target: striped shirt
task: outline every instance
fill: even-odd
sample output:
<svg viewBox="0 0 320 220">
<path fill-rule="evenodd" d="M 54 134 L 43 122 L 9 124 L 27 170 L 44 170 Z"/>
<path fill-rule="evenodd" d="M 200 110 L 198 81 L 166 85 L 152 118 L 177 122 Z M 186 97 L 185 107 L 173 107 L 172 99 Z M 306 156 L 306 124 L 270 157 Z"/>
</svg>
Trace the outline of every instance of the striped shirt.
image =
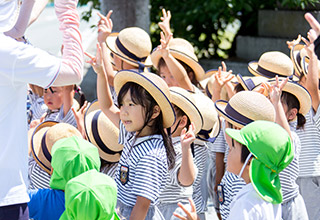
<svg viewBox="0 0 320 220">
<path fill-rule="evenodd" d="M 167 183 L 164 189 L 160 194 L 159 201 L 159 206 L 161 206 L 171 204 L 177 204 L 178 202 L 185 203 L 183 204 L 188 203 L 188 198 L 191 198 L 193 193 L 193 189 L 192 185 L 187 187 L 184 187 L 180 185 L 178 178 L 178 173 L 180 169 L 182 161 L 182 152 L 180 140 L 180 136 L 172 138 L 172 140 L 173 144 L 176 155 L 175 160 L 175 165 L 173 169 L 169 170 L 169 172 L 167 176 Z"/>
<path fill-rule="evenodd" d="M 220 203 L 220 212 L 222 219 L 227 219 L 230 213 L 230 206 L 233 199 L 237 194 L 246 184 L 243 179 L 238 177 L 236 174 L 226 171 L 221 181 L 221 185 L 223 186 L 223 191 L 224 201 L 221 205 Z"/>
<path fill-rule="evenodd" d="M 287 202 L 292 199 L 296 197 L 299 193 L 299 187 L 296 182 L 297 177 L 298 179 L 299 167 L 299 159 L 301 148 L 301 146 L 299 138 L 295 132 L 291 131 L 292 140 L 294 151 L 294 158 L 290 164 L 282 171 L 281 171 L 279 175 L 282 189 L 283 199 L 283 203 Z"/>
<path fill-rule="evenodd" d="M 117 170 L 118 168 L 118 163 L 111 163 L 113 164 L 108 164 L 102 167 L 101 166 L 101 170 L 100 172 L 105 174 L 109 176 L 114 179 L 115 179 Z"/>
<path fill-rule="evenodd" d="M 224 161 L 225 165 L 227 163 L 227 159 L 229 148 L 229 147 L 226 141 L 225 134 L 225 120 L 223 119 L 221 119 L 221 126 L 222 126 L 220 131 L 213 145 L 212 151 L 215 152 L 220 153 L 224 153 Z"/>
<path fill-rule="evenodd" d="M 29 176 L 28 174 L 29 184 L 28 189 L 37 189 L 50 188 L 50 178 L 51 176 L 40 167 L 37 163 L 33 157 L 34 156 L 29 156 L 28 161 L 28 170 Z"/>
<path fill-rule="evenodd" d="M 60 122 L 67 123 L 72 125 L 77 128 L 77 123 L 75 117 L 71 108 L 69 110 L 65 116 L 63 116 L 64 114 L 63 109 L 63 105 L 62 105 L 59 111 L 54 112 L 47 114 L 44 121 L 48 121 L 50 120 Z"/>
<path fill-rule="evenodd" d="M 206 205 L 206 204 L 202 196 L 201 188 L 201 184 L 202 178 L 206 178 L 206 176 L 203 176 L 205 170 L 205 166 L 207 161 L 208 149 L 206 142 L 196 139 L 194 143 L 194 155 L 195 153 L 194 161 L 196 166 L 198 170 L 198 173 L 194 183 L 193 184 L 193 192 L 192 197 L 194 201 L 196 207 L 197 213 L 201 213 L 205 211 Z"/>
<path fill-rule="evenodd" d="M 301 150 L 299 164 L 299 177 L 303 177 L 320 176 L 320 116 L 320 111 L 319 106 L 315 115 L 312 108 L 309 112 L 305 115 L 306 121 L 304 129 L 296 129 L 296 132 L 300 139 L 301 145 Z M 297 122 L 290 122 L 290 126 L 296 127 Z"/>
<path fill-rule="evenodd" d="M 116 180 L 118 191 L 118 200 L 119 200 L 126 205 L 133 207 L 136 202 L 137 196 L 143 197 L 151 201 L 151 206 L 157 205 L 160 192 L 164 189 L 166 182 L 166 178 L 168 171 L 168 165 L 165 146 L 164 145 L 162 135 L 154 135 L 136 138 L 135 137 L 134 132 L 130 132 L 126 131 L 124 126 L 120 120 L 119 143 L 125 146 L 121 155 L 118 167 L 118 171 L 116 174 Z M 127 169 L 127 173 L 123 171 Z"/>
</svg>

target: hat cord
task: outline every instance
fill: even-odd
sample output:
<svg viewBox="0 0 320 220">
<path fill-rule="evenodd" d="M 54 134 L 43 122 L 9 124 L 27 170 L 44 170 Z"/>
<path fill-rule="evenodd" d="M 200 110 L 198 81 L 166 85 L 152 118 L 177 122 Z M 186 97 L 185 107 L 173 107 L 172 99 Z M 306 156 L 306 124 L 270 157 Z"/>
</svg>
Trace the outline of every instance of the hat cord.
<svg viewBox="0 0 320 220">
<path fill-rule="evenodd" d="M 244 164 L 243 165 L 239 174 L 238 176 L 240 179 L 248 162 L 252 155 L 252 153 L 250 152 L 246 159 Z"/>
</svg>

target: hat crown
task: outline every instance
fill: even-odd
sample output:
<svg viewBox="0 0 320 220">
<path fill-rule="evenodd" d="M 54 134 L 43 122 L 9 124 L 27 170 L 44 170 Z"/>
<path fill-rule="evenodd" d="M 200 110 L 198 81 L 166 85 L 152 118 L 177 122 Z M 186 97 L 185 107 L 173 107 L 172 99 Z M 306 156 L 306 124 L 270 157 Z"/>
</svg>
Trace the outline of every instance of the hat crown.
<svg viewBox="0 0 320 220">
<path fill-rule="evenodd" d="M 271 102 L 263 95 L 259 93 L 251 91 L 242 91 L 237 93 L 229 100 L 228 105 L 230 105 L 235 111 L 248 118 L 254 121 L 257 120 L 275 121 L 275 111 L 273 106 Z"/>
<path fill-rule="evenodd" d="M 294 68 L 293 64 L 290 58 L 285 54 L 281 52 L 277 51 L 272 51 L 262 54 L 258 62 L 258 65 L 266 70 L 267 70 L 276 74 L 284 76 L 290 76 L 293 74 Z"/>
<path fill-rule="evenodd" d="M 118 36 L 119 40 L 124 47 L 133 54 L 138 57 L 141 58 L 149 56 L 152 49 L 152 46 L 150 37 L 148 33 L 142 29 L 137 27 L 130 27 L 124 29 L 119 32 Z"/>
<path fill-rule="evenodd" d="M 266 121 L 255 121 L 241 129 L 240 133 L 243 138 L 247 142 L 246 145 L 251 153 L 255 156 L 256 159 L 260 161 L 264 164 L 274 172 L 279 173 L 286 167 L 288 166 L 293 159 L 294 154 L 292 149 L 291 140 L 289 134 L 279 125 L 275 123 Z"/>
<path fill-rule="evenodd" d="M 190 42 L 187 41 L 187 40 L 180 38 L 173 38 L 169 43 L 169 49 L 175 50 L 175 51 L 183 53 L 189 56 L 195 60 L 198 61 L 198 59 L 194 52 L 194 49 Z"/>
</svg>

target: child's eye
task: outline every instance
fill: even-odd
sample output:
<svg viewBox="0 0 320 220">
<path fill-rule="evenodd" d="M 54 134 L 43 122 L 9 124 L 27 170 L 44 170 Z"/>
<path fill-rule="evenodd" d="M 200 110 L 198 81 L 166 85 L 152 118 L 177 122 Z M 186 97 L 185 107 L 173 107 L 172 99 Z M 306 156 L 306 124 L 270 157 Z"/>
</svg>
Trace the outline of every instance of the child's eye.
<svg viewBox="0 0 320 220">
<path fill-rule="evenodd" d="M 133 103 L 129 103 L 129 106 L 134 106 L 136 104 Z"/>
<path fill-rule="evenodd" d="M 163 75 L 161 75 L 161 78 L 163 79 L 167 78 Z"/>
<path fill-rule="evenodd" d="M 120 102 L 119 107 L 122 107 L 124 105 L 121 103 Z"/>
</svg>

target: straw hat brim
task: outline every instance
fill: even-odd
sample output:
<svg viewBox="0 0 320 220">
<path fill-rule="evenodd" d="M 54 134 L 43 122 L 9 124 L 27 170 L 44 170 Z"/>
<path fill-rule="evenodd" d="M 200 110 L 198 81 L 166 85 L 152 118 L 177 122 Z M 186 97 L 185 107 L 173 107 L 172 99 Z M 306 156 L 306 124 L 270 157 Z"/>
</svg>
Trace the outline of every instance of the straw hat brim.
<svg viewBox="0 0 320 220">
<path fill-rule="evenodd" d="M 297 83 L 288 81 L 282 90 L 291 94 L 295 96 L 298 100 L 300 104 L 300 108 L 299 113 L 305 116 L 309 111 L 312 105 L 311 98 L 310 94 L 309 93 L 304 87 Z M 276 81 L 274 80 L 269 80 L 272 86 Z M 283 79 L 279 79 L 280 82 Z"/>
<path fill-rule="evenodd" d="M 270 77 L 263 74 L 258 71 L 257 72 L 258 67 L 258 63 L 257 61 L 253 61 L 248 64 L 248 69 L 251 74 L 255 76 L 261 76 L 265 77 L 269 79 L 271 79 Z M 292 80 L 297 81 L 300 79 L 297 76 L 293 75 L 292 78 Z M 283 77 L 282 75 L 281 77 Z"/>
<path fill-rule="evenodd" d="M 175 50 L 173 49 L 169 49 L 169 50 L 171 54 L 174 58 L 183 62 L 186 64 L 194 71 L 197 81 L 200 81 L 208 77 L 209 77 L 201 66 L 198 61 L 186 54 L 180 51 Z M 158 51 L 160 50 L 156 50 L 152 52 L 151 57 L 152 62 L 155 68 L 159 67 L 158 66 L 158 63 L 161 57 L 162 57 L 160 52 Z"/>
<path fill-rule="evenodd" d="M 171 102 L 182 110 L 187 115 L 191 122 L 193 122 L 195 126 L 195 134 L 196 134 L 202 129 L 203 123 L 203 119 L 201 114 L 194 102 L 187 97 L 192 95 L 183 93 L 180 88 L 172 87 L 170 88 L 171 98 Z M 188 93 L 187 91 L 184 92 Z"/>
<path fill-rule="evenodd" d="M 97 101 L 94 101 L 89 107 L 86 112 L 84 122 L 86 135 L 89 141 L 97 147 L 99 152 L 100 157 L 104 160 L 108 162 L 112 162 L 112 163 L 120 161 L 121 152 L 123 148 L 123 145 L 119 144 L 118 141 L 119 134 L 119 130 L 108 118 L 100 109 Z"/>
<path fill-rule="evenodd" d="M 236 74 L 238 75 L 236 77 L 238 81 L 246 91 L 252 91 L 255 87 L 260 85 L 263 81 L 264 82 L 268 80 L 264 77 L 259 76 L 249 77 L 244 77 L 240 74 Z"/>
<path fill-rule="evenodd" d="M 118 49 L 117 48 L 116 43 L 117 35 L 110 35 L 106 40 L 107 47 L 111 50 L 111 52 L 115 54 L 121 58 L 121 59 L 130 64 L 134 66 L 139 67 L 139 66 L 138 62 L 130 58 L 124 54 Z M 150 56 L 148 56 L 144 62 L 140 62 L 146 66 L 144 67 L 150 67 L 152 66 L 152 62 Z"/>
<path fill-rule="evenodd" d="M 203 80 L 199 81 L 200 84 L 202 88 L 205 88 L 207 84 L 211 77 L 217 73 L 219 71 L 216 69 L 211 69 L 207 71 L 206 70 L 205 77 Z"/>
<path fill-rule="evenodd" d="M 129 82 L 133 82 L 143 87 L 155 100 L 159 106 L 161 110 L 163 118 L 163 124 L 164 128 L 168 128 L 172 126 L 175 121 L 175 113 L 170 100 L 170 93 L 168 88 L 166 84 L 160 77 L 155 74 L 148 72 L 139 73 L 133 70 L 123 70 L 118 72 L 115 76 L 114 81 L 114 87 L 118 96 L 120 90 L 125 83 Z M 162 89 L 158 86 L 161 84 L 166 87 L 167 87 L 168 91 L 167 96 Z"/>
<path fill-rule="evenodd" d="M 215 102 L 215 106 L 220 116 L 222 116 L 225 120 L 229 122 L 233 125 L 239 128 L 241 128 L 245 126 L 246 124 L 243 123 L 227 114 L 225 111 L 226 106 L 228 105 L 228 101 L 223 100 L 219 100 Z"/>
<path fill-rule="evenodd" d="M 31 137 L 30 146 L 32 154 L 35 160 L 40 167 L 49 174 L 51 175 L 51 163 L 45 156 L 42 149 L 41 145 L 43 136 L 49 129 L 50 128 L 55 125 L 59 123 L 55 121 L 45 121 L 37 126 L 34 130 Z M 48 149 L 48 150 L 51 155 L 51 149 Z"/>
<path fill-rule="evenodd" d="M 299 56 L 302 54 L 299 54 L 300 52 L 304 47 L 305 46 L 301 44 L 298 44 L 294 45 L 290 51 L 290 57 L 294 65 L 295 73 L 299 74 L 298 77 L 301 77 L 299 76 L 305 73 L 302 71 L 301 62 L 299 64 L 298 59 L 298 54 Z M 302 61 L 302 56 L 301 59 Z"/>
</svg>

